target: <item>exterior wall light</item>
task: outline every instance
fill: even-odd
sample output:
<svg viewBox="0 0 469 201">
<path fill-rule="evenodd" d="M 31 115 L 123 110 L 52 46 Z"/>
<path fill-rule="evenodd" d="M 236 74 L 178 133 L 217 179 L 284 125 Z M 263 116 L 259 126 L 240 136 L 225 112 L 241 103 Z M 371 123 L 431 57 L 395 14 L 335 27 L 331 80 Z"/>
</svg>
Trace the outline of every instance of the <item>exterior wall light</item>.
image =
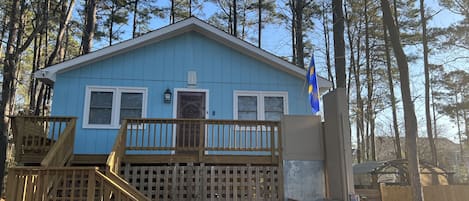
<svg viewBox="0 0 469 201">
<path fill-rule="evenodd" d="M 171 103 L 172 99 L 172 93 L 170 89 L 168 87 L 164 93 L 164 103 Z"/>
</svg>

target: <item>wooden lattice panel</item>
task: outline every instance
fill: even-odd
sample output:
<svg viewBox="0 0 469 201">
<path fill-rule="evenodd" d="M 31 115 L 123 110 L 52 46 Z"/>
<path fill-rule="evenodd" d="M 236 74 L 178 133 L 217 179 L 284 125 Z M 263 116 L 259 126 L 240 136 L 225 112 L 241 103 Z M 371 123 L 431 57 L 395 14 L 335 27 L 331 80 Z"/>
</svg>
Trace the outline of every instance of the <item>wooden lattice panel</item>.
<svg viewBox="0 0 469 201">
<path fill-rule="evenodd" d="M 282 175 L 277 166 L 215 166 L 193 165 L 155 166 L 150 166 L 134 165 L 126 164 L 121 173 L 127 180 L 130 183 L 152 200 L 172 201 L 177 200 L 183 201 L 196 200 L 278 200 L 281 195 L 282 188 L 281 179 Z"/>
</svg>

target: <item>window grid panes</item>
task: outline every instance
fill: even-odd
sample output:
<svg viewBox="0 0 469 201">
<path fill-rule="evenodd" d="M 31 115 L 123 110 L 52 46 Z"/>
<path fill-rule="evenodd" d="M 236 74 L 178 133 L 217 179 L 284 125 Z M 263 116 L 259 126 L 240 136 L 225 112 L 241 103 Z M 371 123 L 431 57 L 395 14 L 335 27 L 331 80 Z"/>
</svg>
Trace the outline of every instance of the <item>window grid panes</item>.
<svg viewBox="0 0 469 201">
<path fill-rule="evenodd" d="M 265 120 L 272 120 L 276 121 L 280 120 L 282 116 L 284 113 L 284 104 L 283 97 L 271 97 L 265 96 L 264 99 L 264 104 Z"/>
<path fill-rule="evenodd" d="M 257 120 L 257 97 L 255 96 L 238 96 L 238 119 L 241 120 Z"/>
<path fill-rule="evenodd" d="M 90 101 L 89 122 L 89 124 L 111 124 L 112 111 L 113 101 L 113 92 L 91 92 Z"/>
<path fill-rule="evenodd" d="M 119 120 L 121 121 L 126 118 L 138 118 L 142 116 L 142 110 L 143 94 L 141 93 L 133 93 L 123 92 L 121 95 L 120 116 Z"/>
<path fill-rule="evenodd" d="M 107 87 L 91 86 L 93 87 L 87 87 L 87 98 L 85 104 L 83 128 L 118 128 L 122 120 L 128 118 L 140 118 L 145 116 L 146 96 L 147 91 L 145 88 Z"/>
<path fill-rule="evenodd" d="M 263 92 L 244 91 L 240 92 L 235 92 L 236 108 L 236 119 L 241 120 L 264 120 L 279 121 L 283 115 L 287 113 L 286 105 L 286 101 L 287 93 L 283 92 Z"/>
</svg>

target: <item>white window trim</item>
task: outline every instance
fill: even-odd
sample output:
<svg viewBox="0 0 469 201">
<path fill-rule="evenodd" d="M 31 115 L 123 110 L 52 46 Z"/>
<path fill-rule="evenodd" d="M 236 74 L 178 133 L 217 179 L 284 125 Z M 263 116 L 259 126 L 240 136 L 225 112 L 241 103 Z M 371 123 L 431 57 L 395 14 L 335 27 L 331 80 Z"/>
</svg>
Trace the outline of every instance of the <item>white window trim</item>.
<svg viewBox="0 0 469 201">
<path fill-rule="evenodd" d="M 147 105 L 148 89 L 141 87 L 126 87 L 104 86 L 86 86 L 84 105 L 83 124 L 83 128 L 106 129 L 119 129 L 120 127 L 119 116 L 120 118 L 121 93 L 143 93 L 142 102 L 142 118 L 146 117 L 147 109 Z M 90 100 L 91 96 L 91 92 L 112 92 L 113 94 L 111 118 L 111 124 L 89 124 Z"/>
<path fill-rule="evenodd" d="M 236 90 L 234 91 L 233 100 L 233 118 L 234 120 L 238 120 L 238 96 L 256 96 L 257 98 L 257 119 L 260 120 L 265 120 L 264 102 L 264 97 L 282 97 L 284 101 L 283 103 L 284 109 L 284 115 L 288 115 L 288 92 L 284 91 L 252 91 Z"/>
<path fill-rule="evenodd" d="M 205 119 L 209 119 L 209 90 L 207 89 L 203 89 L 185 88 L 174 88 L 173 91 L 173 103 L 174 101 L 173 108 L 173 118 L 177 118 L 177 116 L 178 94 L 180 92 L 205 92 Z"/>
</svg>

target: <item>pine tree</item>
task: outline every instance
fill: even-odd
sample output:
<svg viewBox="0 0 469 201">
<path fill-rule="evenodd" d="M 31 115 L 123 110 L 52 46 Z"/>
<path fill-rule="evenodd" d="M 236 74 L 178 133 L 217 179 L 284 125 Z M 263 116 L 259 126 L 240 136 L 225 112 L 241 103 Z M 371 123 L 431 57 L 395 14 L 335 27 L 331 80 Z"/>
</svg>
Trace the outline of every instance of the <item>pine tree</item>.
<svg viewBox="0 0 469 201">
<path fill-rule="evenodd" d="M 410 89 L 409 73 L 407 57 L 402 48 L 399 32 L 394 22 L 388 0 L 381 0 L 381 4 L 384 20 L 386 27 L 389 32 L 392 46 L 397 62 L 399 68 L 401 85 L 401 92 L 403 101 L 406 138 L 406 144 L 408 167 L 409 179 L 411 187 L 412 196 L 414 201 L 423 201 L 423 190 L 420 182 L 419 163 L 417 152 L 417 122 L 415 114 L 415 111 L 411 96 Z"/>
</svg>

